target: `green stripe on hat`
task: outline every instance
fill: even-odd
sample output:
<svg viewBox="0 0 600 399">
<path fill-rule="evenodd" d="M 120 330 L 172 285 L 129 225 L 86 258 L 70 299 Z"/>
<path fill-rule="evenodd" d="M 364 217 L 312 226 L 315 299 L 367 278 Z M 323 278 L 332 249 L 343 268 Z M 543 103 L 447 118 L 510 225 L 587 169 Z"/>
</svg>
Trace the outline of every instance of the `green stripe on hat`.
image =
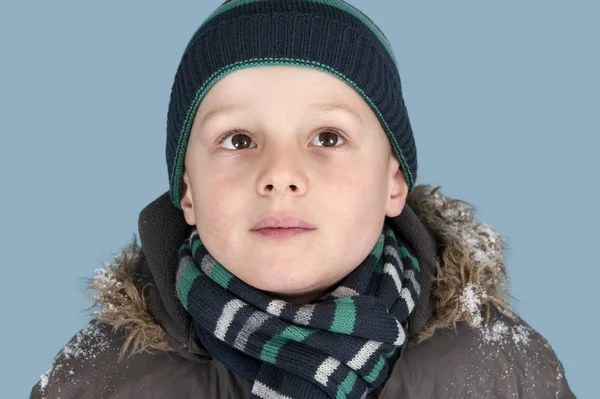
<svg viewBox="0 0 600 399">
<path fill-rule="evenodd" d="M 395 64 L 397 65 L 396 59 L 390 44 L 381 31 L 372 21 L 361 12 L 355 8 L 343 1 L 337 0 L 307 0 L 312 2 L 334 7 L 351 15 L 360 20 L 364 25 L 368 27 L 371 31 L 379 40 L 386 49 Z M 203 22 L 202 26 L 217 16 L 234 8 L 245 5 L 260 2 L 266 0 L 233 0 L 223 5 L 217 9 Z"/>
</svg>

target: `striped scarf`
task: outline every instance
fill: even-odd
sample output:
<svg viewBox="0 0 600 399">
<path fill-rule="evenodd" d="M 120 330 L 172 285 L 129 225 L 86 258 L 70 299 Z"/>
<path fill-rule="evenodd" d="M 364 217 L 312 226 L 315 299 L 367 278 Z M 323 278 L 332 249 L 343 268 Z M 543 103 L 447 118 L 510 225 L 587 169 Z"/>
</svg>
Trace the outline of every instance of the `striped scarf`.
<svg viewBox="0 0 600 399">
<path fill-rule="evenodd" d="M 389 372 L 388 359 L 407 344 L 407 318 L 414 308 L 420 293 L 421 274 L 418 262 L 404 242 L 396 238 L 391 228 L 384 226 L 381 236 L 368 257 L 342 281 L 333 291 L 311 304 L 298 305 L 275 299 L 238 279 L 212 257 L 203 245 L 196 229 L 180 248 L 176 285 L 179 300 L 192 318 L 197 336 L 209 352 L 232 370 L 253 381 L 252 398 L 362 398 L 383 383 Z"/>
</svg>

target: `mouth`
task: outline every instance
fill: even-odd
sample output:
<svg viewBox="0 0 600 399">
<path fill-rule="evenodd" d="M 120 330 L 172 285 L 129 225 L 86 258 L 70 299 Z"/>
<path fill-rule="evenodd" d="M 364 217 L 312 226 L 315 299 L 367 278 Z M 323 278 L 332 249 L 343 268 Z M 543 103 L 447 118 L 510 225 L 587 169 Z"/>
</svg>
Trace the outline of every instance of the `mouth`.
<svg viewBox="0 0 600 399">
<path fill-rule="evenodd" d="M 310 232 L 316 230 L 314 226 L 304 220 L 292 217 L 286 217 L 268 216 L 263 218 L 252 227 L 251 231 L 265 238 L 280 240 L 296 237 Z"/>
<path fill-rule="evenodd" d="M 313 231 L 313 230 L 304 229 L 300 228 L 266 228 L 262 229 L 253 231 L 266 238 L 282 240 L 280 239 L 287 239 L 295 237 L 308 232 Z"/>
</svg>

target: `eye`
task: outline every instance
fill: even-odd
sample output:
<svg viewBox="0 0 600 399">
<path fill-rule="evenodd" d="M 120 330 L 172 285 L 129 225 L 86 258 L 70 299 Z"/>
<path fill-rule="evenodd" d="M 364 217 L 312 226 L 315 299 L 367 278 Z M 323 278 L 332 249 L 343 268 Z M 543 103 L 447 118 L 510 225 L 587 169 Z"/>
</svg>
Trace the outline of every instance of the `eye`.
<svg viewBox="0 0 600 399">
<path fill-rule="evenodd" d="M 226 149 L 235 150 L 240 150 L 250 148 L 254 148 L 256 145 L 248 135 L 238 131 L 234 131 L 228 133 L 221 137 L 218 141 L 219 146 Z"/>
<path fill-rule="evenodd" d="M 345 143 L 345 142 L 341 135 L 334 130 L 329 129 L 319 133 L 315 138 L 312 143 L 312 144 L 316 146 L 329 147 L 334 147 L 339 146 Z"/>
</svg>

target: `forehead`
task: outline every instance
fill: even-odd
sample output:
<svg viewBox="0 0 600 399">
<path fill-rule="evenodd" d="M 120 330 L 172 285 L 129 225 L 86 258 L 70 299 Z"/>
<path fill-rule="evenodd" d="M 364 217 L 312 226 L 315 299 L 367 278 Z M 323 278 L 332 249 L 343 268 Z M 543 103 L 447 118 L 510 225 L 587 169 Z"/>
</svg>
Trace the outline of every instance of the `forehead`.
<svg viewBox="0 0 600 399">
<path fill-rule="evenodd" d="M 252 66 L 243 68 L 230 73 L 220 80 L 220 82 L 230 80 L 251 78 L 255 79 L 268 78 L 275 78 L 282 77 L 287 80 L 301 80 L 307 82 L 312 82 L 316 83 L 330 81 L 335 82 L 340 81 L 343 85 L 343 81 L 330 73 L 324 71 L 309 67 L 286 65 L 270 65 L 266 66 Z"/>
<path fill-rule="evenodd" d="M 326 114 L 342 114 L 351 119 L 356 123 L 362 125 L 364 122 L 359 112 L 345 104 L 341 103 L 314 103 L 307 108 L 310 110 L 314 110 L 315 113 Z M 249 108 L 242 105 L 234 104 L 230 104 L 219 107 L 212 108 L 209 111 L 197 114 L 195 123 L 198 129 L 200 129 L 214 120 L 222 116 L 230 115 L 238 111 Z"/>
<path fill-rule="evenodd" d="M 340 79 L 328 73 L 304 67 L 284 66 L 265 66 L 238 70 L 226 76 L 216 83 L 208 92 L 200 104 L 195 119 L 198 124 L 204 124 L 220 114 L 231 114 L 238 111 L 245 111 L 265 105 L 272 109 L 283 104 L 294 109 L 322 113 L 343 113 L 360 123 L 370 116 L 370 107 L 352 87 Z"/>
</svg>

